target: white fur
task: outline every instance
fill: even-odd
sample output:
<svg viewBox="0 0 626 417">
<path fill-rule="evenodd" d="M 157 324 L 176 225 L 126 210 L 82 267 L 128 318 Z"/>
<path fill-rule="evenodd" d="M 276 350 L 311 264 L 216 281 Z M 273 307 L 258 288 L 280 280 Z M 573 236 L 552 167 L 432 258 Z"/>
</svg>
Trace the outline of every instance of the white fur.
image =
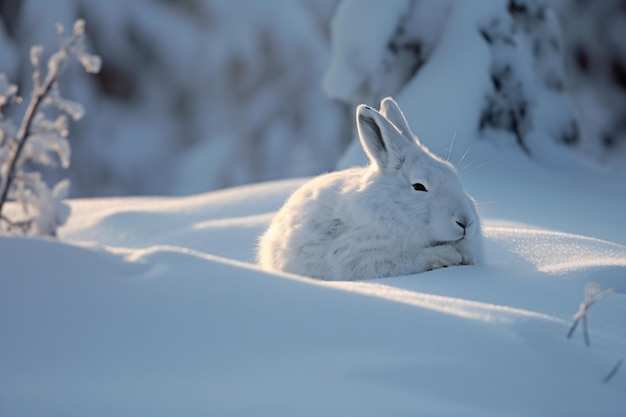
<svg viewBox="0 0 626 417">
<path fill-rule="evenodd" d="M 473 200 L 463 190 L 455 170 L 451 165 L 429 152 L 412 133 L 404 116 L 394 100 L 389 97 L 381 101 L 381 112 L 361 104 L 356 111 L 357 125 L 361 143 L 371 163 L 367 166 L 330 173 L 314 178 L 295 191 L 274 218 L 269 228 L 260 238 L 258 261 L 263 267 L 328 280 L 352 280 L 412 274 L 446 266 L 475 264 L 482 262 L 482 240 L 479 221 Z M 422 183 L 428 191 L 415 191 L 413 183 Z M 466 224 L 466 230 L 456 222 Z"/>
</svg>

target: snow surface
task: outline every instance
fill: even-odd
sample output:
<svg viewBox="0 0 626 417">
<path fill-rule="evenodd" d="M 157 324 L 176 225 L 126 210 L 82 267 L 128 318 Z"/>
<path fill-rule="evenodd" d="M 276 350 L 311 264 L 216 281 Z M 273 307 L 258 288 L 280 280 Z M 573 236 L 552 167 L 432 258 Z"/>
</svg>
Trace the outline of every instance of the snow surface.
<svg viewBox="0 0 626 417">
<path fill-rule="evenodd" d="M 626 413 L 626 372 L 622 370 L 608 383 L 600 382 L 626 353 L 626 246 L 624 211 L 626 196 L 619 181 L 605 181 L 603 187 L 592 187 L 599 178 L 575 177 L 542 167 L 511 151 L 496 150 L 483 142 L 476 151 L 495 162 L 462 172 L 467 189 L 481 204 L 486 240 L 487 265 L 480 267 L 455 267 L 409 276 L 358 282 L 324 282 L 297 276 L 263 271 L 253 264 L 256 240 L 280 205 L 303 180 L 268 183 L 179 198 L 125 198 L 70 201 L 73 212 L 58 241 L 0 237 L 0 416 L 204 416 L 208 415 L 327 416 L 435 415 L 440 416 L 617 416 Z M 565 337 L 589 281 L 616 291 L 589 310 L 590 347 L 585 347 L 579 328 L 570 341 Z"/>
<path fill-rule="evenodd" d="M 601 382 L 618 360 L 626 356 L 626 194 L 624 177 L 581 168 L 558 170 L 529 159 L 513 146 L 477 138 L 475 125 L 488 78 L 489 51 L 474 27 L 481 10 L 459 1 L 433 54 L 398 98 L 414 130 L 430 149 L 458 164 L 466 190 L 477 199 L 484 224 L 487 265 L 454 267 L 408 276 L 358 282 L 324 282 L 298 276 L 264 271 L 254 264 L 256 241 L 287 196 L 303 182 L 300 178 L 178 198 L 131 198 L 72 200 L 70 221 L 59 230 L 59 241 L 0 237 L 0 416 L 303 416 L 370 416 L 423 415 L 448 416 L 621 416 L 626 415 L 626 371 L 622 368 L 609 383 Z M 116 140 L 89 145 L 139 184 L 177 183 L 179 192 L 195 192 L 204 184 L 220 181 L 220 166 L 228 165 L 225 175 L 232 183 L 249 180 L 263 151 L 262 176 L 272 177 L 278 169 L 315 171 L 309 164 L 332 166 L 338 128 L 348 116 L 325 104 L 318 85 L 293 75 L 288 85 L 307 85 L 304 97 L 278 83 L 259 91 L 238 114 L 237 124 L 220 107 L 191 123 L 191 128 L 205 133 L 208 120 L 223 118 L 228 128 L 211 131 L 211 141 L 196 140 L 177 153 L 176 160 L 186 168 L 170 180 L 171 167 L 162 163 L 175 147 L 166 138 L 177 137 L 178 126 L 167 118 L 155 122 L 154 114 L 166 114 L 167 106 L 154 111 L 131 109 L 109 99 L 92 111 L 104 127 L 111 120 L 122 126 L 109 126 Z M 288 56 L 275 61 L 320 70 L 296 53 L 307 39 L 314 39 L 311 56 L 323 55 L 322 36 L 299 18 L 299 7 L 281 9 L 282 25 L 272 25 L 270 44 L 288 42 Z M 585 346 L 579 328 L 571 340 L 565 338 L 589 281 L 616 292 L 589 308 L 590 347 Z M 282 109 L 294 107 L 291 96 L 301 97 L 306 116 L 312 107 L 324 109 L 302 129 L 321 141 L 296 143 Z M 229 48 L 243 56 L 245 62 L 259 62 L 252 44 L 236 34 L 241 27 L 224 31 L 230 41 L 205 58 L 228 56 Z M 67 15 L 75 2 L 30 1 L 28 17 Z M 235 126 L 253 142 L 257 131 L 268 132 L 268 147 L 247 149 L 246 158 L 235 158 L 242 146 L 228 130 Z M 163 80 L 157 76 L 143 79 L 140 97 L 153 104 L 174 91 L 156 88 Z M 185 39 L 164 38 L 164 56 L 186 64 L 194 57 L 189 48 L 176 49 Z M 159 33 L 162 14 L 157 8 L 135 17 L 140 33 Z M 102 2 L 89 1 L 90 9 L 118 29 L 125 27 Z M 173 81 L 196 88 L 200 79 L 180 69 L 171 69 Z M 267 23 L 277 7 L 248 7 L 243 22 L 263 8 L 262 21 Z M 75 89 L 89 102 L 94 90 L 80 79 Z M 120 31 L 106 30 L 113 38 L 111 57 L 124 42 Z M 257 77 L 243 75 L 235 85 L 256 84 Z M 133 3 L 116 1 L 122 14 L 134 9 Z M 89 159 L 79 159 L 93 172 L 103 172 Z M 231 7 L 221 3 L 217 16 L 228 16 Z M 119 61 L 135 56 L 124 48 Z M 278 115 L 268 127 L 267 114 Z M 464 42 L 450 46 L 454 38 Z"/>
</svg>

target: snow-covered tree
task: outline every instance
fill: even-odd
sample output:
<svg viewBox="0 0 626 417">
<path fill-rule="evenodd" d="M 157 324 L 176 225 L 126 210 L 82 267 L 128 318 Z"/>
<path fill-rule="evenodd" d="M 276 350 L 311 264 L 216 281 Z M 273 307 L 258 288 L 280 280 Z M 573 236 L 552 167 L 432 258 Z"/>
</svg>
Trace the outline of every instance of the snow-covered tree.
<svg viewBox="0 0 626 417">
<path fill-rule="evenodd" d="M 428 59 L 442 35 L 452 6 L 452 0 L 428 1 L 400 0 L 391 2 L 382 2 L 374 0 L 344 0 L 339 5 L 332 20 L 332 60 L 324 78 L 324 87 L 327 94 L 336 99 L 354 105 L 362 103 L 378 103 L 383 97 L 396 95 Z"/>
<path fill-rule="evenodd" d="M 467 2 L 460 0 L 408 0 L 385 3 L 344 0 L 339 6 L 332 22 L 332 60 L 324 79 L 325 92 L 352 108 L 361 102 L 376 103 L 384 96 L 393 95 L 405 102 L 409 118 L 417 122 L 415 130 L 433 150 L 442 153 L 457 131 L 457 148 L 462 152 L 471 146 L 472 138 L 488 138 L 492 141 L 513 143 L 531 157 L 557 164 L 582 161 L 590 142 L 599 140 L 581 128 L 581 119 L 566 78 L 563 61 L 563 43 L 559 21 L 547 0 L 504 0 L 485 2 Z M 362 151 L 353 143 L 339 165 L 343 167 L 365 162 Z"/>
<path fill-rule="evenodd" d="M 579 125 L 572 101 L 565 89 L 562 52 L 562 45 L 558 20 L 544 0 L 509 0 L 507 9 L 490 17 L 487 23 L 481 26 L 480 30 L 491 51 L 490 77 L 493 87 L 488 91 L 478 130 L 493 128 L 512 133 L 518 145 L 528 154 L 544 153 L 555 144 L 575 146 L 580 142 Z"/>
<path fill-rule="evenodd" d="M 597 139 L 583 144 L 585 151 L 604 163 L 617 168 L 623 167 L 626 154 L 626 41 L 626 9 L 622 0 L 587 1 L 550 0 L 560 19 L 563 31 L 565 66 L 568 88 L 573 95 L 581 121 L 581 125 L 584 135 Z"/>
</svg>

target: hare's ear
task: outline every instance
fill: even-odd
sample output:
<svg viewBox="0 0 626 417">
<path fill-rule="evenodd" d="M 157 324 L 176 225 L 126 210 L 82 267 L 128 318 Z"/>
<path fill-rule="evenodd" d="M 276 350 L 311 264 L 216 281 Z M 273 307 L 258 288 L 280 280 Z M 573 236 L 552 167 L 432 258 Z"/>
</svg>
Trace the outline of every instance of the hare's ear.
<svg viewBox="0 0 626 417">
<path fill-rule="evenodd" d="M 408 136 L 414 136 L 405 117 L 399 106 L 395 100 L 391 97 L 386 97 L 381 101 L 380 108 L 380 112 L 400 130 L 404 134 Z"/>
<path fill-rule="evenodd" d="M 361 105 L 357 107 L 356 115 L 357 127 L 361 143 L 366 153 L 373 164 L 383 171 L 390 171 L 397 170 L 402 164 L 405 158 L 406 148 L 410 143 L 402 134 L 395 125 L 376 110 L 369 106 Z"/>
</svg>

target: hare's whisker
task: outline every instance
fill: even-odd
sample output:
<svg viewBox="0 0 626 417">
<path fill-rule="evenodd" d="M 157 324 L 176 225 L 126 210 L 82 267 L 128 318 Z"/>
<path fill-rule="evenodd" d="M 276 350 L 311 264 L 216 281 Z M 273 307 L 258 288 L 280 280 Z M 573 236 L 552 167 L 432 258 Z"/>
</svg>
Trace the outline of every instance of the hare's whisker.
<svg viewBox="0 0 626 417">
<path fill-rule="evenodd" d="M 460 159 L 455 165 L 457 169 L 457 170 L 462 171 L 463 167 L 462 169 L 461 165 L 468 154 L 471 148 L 469 146 Z"/>
<path fill-rule="evenodd" d="M 446 160 L 448 163 L 449 161 L 454 144 L 455 139 L 457 134 L 457 131 L 455 131 L 452 138 L 448 151 L 448 154 Z"/>
</svg>

